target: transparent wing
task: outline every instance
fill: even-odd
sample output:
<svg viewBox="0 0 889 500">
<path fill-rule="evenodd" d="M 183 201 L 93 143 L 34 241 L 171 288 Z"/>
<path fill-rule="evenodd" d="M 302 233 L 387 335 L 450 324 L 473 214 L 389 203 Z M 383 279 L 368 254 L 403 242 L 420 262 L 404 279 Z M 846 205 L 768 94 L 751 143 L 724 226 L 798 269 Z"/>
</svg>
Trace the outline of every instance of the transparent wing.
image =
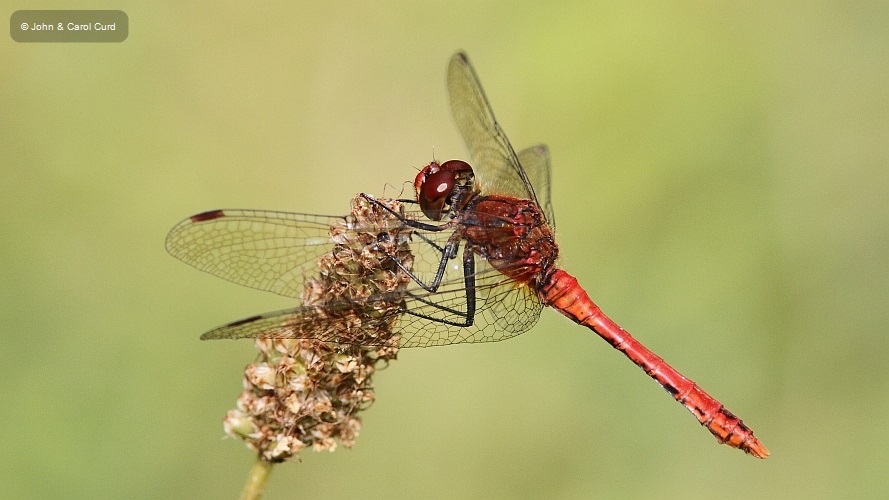
<svg viewBox="0 0 889 500">
<path fill-rule="evenodd" d="M 540 144 L 525 149 L 518 153 L 518 158 L 528 177 L 534 189 L 539 205 L 543 210 L 548 222 L 551 227 L 555 228 L 555 221 L 554 214 L 551 202 L 551 172 L 549 152 L 547 146 Z"/>
<path fill-rule="evenodd" d="M 406 294 L 402 307 L 380 316 L 367 316 L 359 311 L 348 315 L 345 321 L 342 316 L 331 316 L 329 311 L 356 305 L 330 303 L 319 306 L 305 306 L 257 315 L 218 327 L 203 334 L 201 339 L 242 339 L 246 338 L 295 339 L 311 338 L 326 342 L 367 345 L 396 345 L 400 347 L 427 347 L 463 343 L 491 342 L 508 339 L 529 330 L 538 320 L 542 307 L 540 301 L 529 287 L 502 280 L 502 273 L 496 272 L 479 274 L 477 281 L 477 307 L 472 326 L 461 327 L 451 324 L 463 320 L 467 305 L 465 289 L 451 282 L 438 291 Z M 367 307 L 375 300 L 390 300 L 392 297 L 370 298 L 362 307 Z M 379 336 L 377 332 L 391 328 L 391 335 Z"/>
<path fill-rule="evenodd" d="M 543 306 L 533 289 L 525 283 L 515 281 L 499 270 L 494 268 L 484 259 L 476 258 L 468 280 L 463 272 L 462 252 L 458 257 L 450 261 L 440 287 L 434 293 L 412 286 L 405 295 L 405 311 L 395 329 L 404 347 L 445 345 L 455 343 L 469 343 L 498 341 L 513 337 L 530 329 L 537 321 Z M 420 278 L 428 282 L 424 277 L 432 275 L 433 267 L 426 264 L 427 259 L 440 259 L 440 254 L 436 252 L 425 253 L 422 248 L 417 248 L 415 256 L 415 266 Z M 467 326 L 454 326 L 467 318 L 469 304 L 467 287 L 471 287 L 475 294 L 475 310 L 472 324 Z"/>
<path fill-rule="evenodd" d="M 474 161 L 473 165 L 476 181 L 482 195 L 500 194 L 520 199 L 527 199 L 538 203 L 538 193 L 521 165 L 520 161 L 496 119 L 476 74 L 465 53 L 457 53 L 452 58 L 448 67 L 447 82 L 453 116 Z"/>
<path fill-rule="evenodd" d="M 302 297 L 304 277 L 311 274 L 318 258 L 332 247 L 330 232 L 332 224 L 344 222 L 345 217 L 339 217 L 256 210 L 214 210 L 186 218 L 171 229 L 166 240 L 166 248 L 171 255 L 200 270 L 239 284 L 291 297 Z"/>
<path fill-rule="evenodd" d="M 447 261 L 440 286 L 432 293 L 416 282 L 431 283 L 441 263 L 441 252 L 454 231 L 425 231 L 397 226 L 401 221 L 392 218 L 390 229 L 410 232 L 411 273 L 416 277 L 396 292 L 374 294 L 355 300 L 334 299 L 251 317 L 221 326 L 204 334 L 203 339 L 274 338 L 312 338 L 328 342 L 370 345 L 396 344 L 402 347 L 423 347 L 468 342 L 483 342 L 503 340 L 528 330 L 537 322 L 542 306 L 534 291 L 525 284 L 514 281 L 480 258 L 476 258 L 468 280 L 464 270 L 462 249 L 456 258 Z M 166 242 L 170 253 L 197 268 L 237 283 L 293 297 L 302 297 L 304 286 L 320 274 L 319 263 L 329 255 L 334 243 L 329 233 L 331 224 L 342 224 L 345 218 L 265 211 L 223 210 L 203 213 L 185 220 L 173 228 Z M 475 307 L 472 324 L 464 326 L 470 311 L 467 286 L 475 293 Z M 368 232 L 372 228 L 352 226 L 354 233 Z M 376 223 L 371 230 L 380 231 Z"/>
<path fill-rule="evenodd" d="M 453 327 L 445 321 L 458 321 L 463 318 L 467 303 L 465 289 L 457 284 L 434 294 L 435 307 L 418 297 L 407 302 L 412 311 L 436 318 L 436 321 L 414 317 L 404 318 L 397 328 L 404 346 L 432 346 L 449 344 L 500 341 L 516 336 L 530 329 L 539 319 L 542 305 L 533 290 L 526 284 L 507 279 L 501 272 L 487 266 L 486 262 L 476 263 L 483 268 L 475 275 L 476 307 L 473 324 L 466 327 Z"/>
</svg>

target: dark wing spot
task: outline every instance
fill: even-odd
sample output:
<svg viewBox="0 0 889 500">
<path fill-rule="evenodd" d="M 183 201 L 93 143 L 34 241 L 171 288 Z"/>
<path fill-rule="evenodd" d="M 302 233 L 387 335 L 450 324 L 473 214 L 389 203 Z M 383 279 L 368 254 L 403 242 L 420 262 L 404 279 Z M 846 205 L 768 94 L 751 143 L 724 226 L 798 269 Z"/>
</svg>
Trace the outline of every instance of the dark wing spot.
<svg viewBox="0 0 889 500">
<path fill-rule="evenodd" d="M 197 214 L 190 217 L 191 221 L 194 223 L 202 222 L 212 220 L 225 216 L 222 210 L 212 210 Z"/>
<path fill-rule="evenodd" d="M 263 315 L 256 315 L 251 317 L 235 321 L 228 324 L 223 328 L 238 326 L 252 322 L 263 319 Z"/>
</svg>

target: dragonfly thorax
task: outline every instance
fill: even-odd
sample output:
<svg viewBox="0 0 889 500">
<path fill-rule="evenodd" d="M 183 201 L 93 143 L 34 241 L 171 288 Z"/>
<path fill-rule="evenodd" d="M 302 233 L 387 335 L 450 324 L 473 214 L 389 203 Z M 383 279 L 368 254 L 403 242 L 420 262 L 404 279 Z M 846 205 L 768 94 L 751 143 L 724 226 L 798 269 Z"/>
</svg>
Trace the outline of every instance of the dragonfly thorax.
<svg viewBox="0 0 889 500">
<path fill-rule="evenodd" d="M 558 256 L 558 248 L 551 229 L 539 207 L 530 201 L 501 196 L 476 196 L 460 215 L 460 226 L 462 234 L 471 249 L 476 253 L 483 256 L 492 266 L 519 283 L 527 284 L 537 288 L 546 284 L 550 276 L 555 270 L 555 262 Z"/>
<path fill-rule="evenodd" d="M 473 193 L 474 176 L 471 165 L 461 160 L 450 160 L 440 164 L 433 161 L 422 169 L 416 177 L 414 182 L 417 195 L 417 201 L 422 211 L 429 219 L 437 221 L 442 219 L 444 215 L 453 210 L 462 208 L 471 197 Z"/>
</svg>

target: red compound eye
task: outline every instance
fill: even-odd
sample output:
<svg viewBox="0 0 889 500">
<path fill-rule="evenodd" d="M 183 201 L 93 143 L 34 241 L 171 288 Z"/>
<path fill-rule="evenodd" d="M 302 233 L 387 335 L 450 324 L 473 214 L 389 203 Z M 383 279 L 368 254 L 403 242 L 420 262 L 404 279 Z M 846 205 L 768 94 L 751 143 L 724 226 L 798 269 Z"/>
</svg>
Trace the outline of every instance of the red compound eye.
<svg viewBox="0 0 889 500">
<path fill-rule="evenodd" d="M 422 211 L 429 219 L 437 221 L 441 219 L 443 215 L 442 210 L 454 188 L 456 176 L 452 171 L 439 170 L 439 171 L 426 175 L 422 181 L 422 185 L 418 188 L 418 202 Z"/>
<path fill-rule="evenodd" d="M 440 168 L 443 170 L 447 170 L 455 172 L 459 172 L 472 171 L 472 167 L 464 161 L 460 160 L 449 160 L 441 164 Z"/>
</svg>

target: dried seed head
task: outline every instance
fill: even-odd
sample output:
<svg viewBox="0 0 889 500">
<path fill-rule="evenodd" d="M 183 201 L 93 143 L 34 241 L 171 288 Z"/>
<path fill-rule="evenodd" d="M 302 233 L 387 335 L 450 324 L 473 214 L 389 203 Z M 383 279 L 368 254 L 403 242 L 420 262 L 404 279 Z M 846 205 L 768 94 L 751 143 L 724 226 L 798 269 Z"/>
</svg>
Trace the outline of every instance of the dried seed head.
<svg viewBox="0 0 889 500">
<path fill-rule="evenodd" d="M 371 405 L 375 398 L 371 378 L 379 362 L 386 364 L 397 357 L 399 339 L 393 332 L 400 293 L 410 280 L 393 259 L 410 269 L 413 261 L 409 246 L 409 231 L 396 216 L 359 195 L 352 200 L 352 211 L 345 221 L 330 228 L 333 249 L 318 259 L 318 274 L 306 282 L 302 299 L 306 313 L 287 327 L 305 334 L 305 339 L 258 338 L 259 359 L 245 369 L 244 389 L 237 403 L 237 409 L 229 411 L 224 421 L 225 433 L 241 439 L 266 462 L 281 462 L 298 457 L 298 451 L 310 445 L 314 451 L 335 450 L 337 442 L 351 448 L 362 425 L 357 413 Z M 402 211 L 401 204 L 393 200 L 378 200 L 396 212 Z M 345 343 L 336 344 L 321 342 L 317 338 L 336 338 Z"/>
</svg>

